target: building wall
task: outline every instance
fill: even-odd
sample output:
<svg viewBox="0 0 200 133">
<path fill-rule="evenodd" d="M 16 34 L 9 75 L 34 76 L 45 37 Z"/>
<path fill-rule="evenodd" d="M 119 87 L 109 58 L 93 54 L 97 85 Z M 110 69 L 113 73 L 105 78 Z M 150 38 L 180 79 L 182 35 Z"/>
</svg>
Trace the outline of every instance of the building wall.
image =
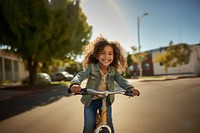
<svg viewBox="0 0 200 133">
<path fill-rule="evenodd" d="M 152 54 L 150 52 L 146 52 L 149 54 L 147 54 L 147 58 L 146 60 L 142 62 L 142 75 L 145 76 L 152 76 L 154 74 L 153 65 L 152 58 Z M 140 73 L 139 70 L 137 63 L 133 62 L 132 66 L 129 67 L 129 71 L 128 73 L 132 76 L 139 76 Z"/>
<path fill-rule="evenodd" d="M 195 71 L 194 69 L 195 73 L 196 73 L 200 74 L 200 43 L 199 45 L 195 45 L 193 48 L 194 54 L 194 67 Z"/>
<path fill-rule="evenodd" d="M 142 75 L 145 76 L 150 76 L 154 75 L 154 72 L 152 58 L 152 54 L 150 53 L 147 54 L 147 59 L 143 62 L 142 63 Z"/>
<path fill-rule="evenodd" d="M 168 74 L 199 74 L 200 72 L 200 45 L 191 45 L 190 47 L 192 51 L 189 59 L 189 63 L 187 64 L 175 67 L 172 67 L 168 68 Z M 154 75 L 164 75 L 165 73 L 165 72 L 163 68 L 160 63 L 155 63 L 154 61 L 153 65 L 154 69 Z M 152 57 L 155 58 L 157 54 L 162 53 L 166 52 L 164 51 L 166 50 L 159 51 L 161 50 L 155 50 L 153 51 L 152 52 Z"/>
<path fill-rule="evenodd" d="M 3 79 L 3 69 L 2 66 L 3 68 L 1 56 L 0 58 L 0 81 L 4 80 Z"/>
<path fill-rule="evenodd" d="M 28 78 L 29 73 L 28 69 L 25 65 L 23 61 L 19 61 L 19 75 L 20 75 L 19 79 L 20 81 L 26 78 L 27 76 Z"/>
<path fill-rule="evenodd" d="M 2 50 L 0 50 L 0 81 L 2 81 L 7 80 L 16 82 L 20 81 L 28 75 L 28 71 L 25 68 L 25 66 L 22 60 L 15 55 L 12 54 L 4 51 Z"/>
</svg>

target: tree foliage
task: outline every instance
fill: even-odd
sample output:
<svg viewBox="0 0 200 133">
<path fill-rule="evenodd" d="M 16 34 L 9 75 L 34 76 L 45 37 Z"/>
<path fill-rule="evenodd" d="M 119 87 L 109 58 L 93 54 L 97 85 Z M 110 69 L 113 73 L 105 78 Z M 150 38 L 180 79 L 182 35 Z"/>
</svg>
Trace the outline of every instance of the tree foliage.
<svg viewBox="0 0 200 133">
<path fill-rule="evenodd" d="M 63 0 L 51 0 L 50 2 L 47 0 L 0 0 L 0 45 L 6 45 L 6 48 L 20 56 L 21 58 L 27 62 L 30 75 L 30 80 L 33 85 L 36 77 L 37 68 L 39 63 L 45 64 L 49 64 L 53 59 L 61 59 L 65 58 L 65 55 L 70 53 L 75 54 L 79 54 L 82 50 L 82 46 L 87 44 L 91 36 L 92 27 L 88 25 L 86 21 L 87 19 L 79 5 L 79 1 Z"/>
<path fill-rule="evenodd" d="M 147 53 L 146 52 L 142 52 L 140 53 L 136 53 L 132 55 L 131 59 L 138 64 L 141 62 L 141 63 L 147 59 Z M 131 46 L 132 51 L 135 52 L 137 51 L 137 48 L 133 46 L 132 48 Z"/>
<path fill-rule="evenodd" d="M 189 63 L 189 59 L 190 55 L 191 52 L 190 47 L 189 45 L 185 43 L 182 43 L 175 45 L 174 46 L 172 40 L 169 44 L 169 46 L 164 53 L 160 53 L 154 58 L 154 62 L 160 62 L 162 65 L 166 74 L 167 74 L 167 72 L 169 67 L 176 67 L 180 65 L 183 65 Z"/>
</svg>

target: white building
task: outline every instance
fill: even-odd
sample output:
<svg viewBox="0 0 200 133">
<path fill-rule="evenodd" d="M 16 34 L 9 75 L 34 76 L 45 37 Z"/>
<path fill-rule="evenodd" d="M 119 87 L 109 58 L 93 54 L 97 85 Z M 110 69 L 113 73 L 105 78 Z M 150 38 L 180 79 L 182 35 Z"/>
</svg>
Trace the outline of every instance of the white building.
<svg viewBox="0 0 200 133">
<path fill-rule="evenodd" d="M 19 58 L 15 55 L 7 52 L 3 50 L 0 50 L 0 81 L 4 81 L 6 80 L 16 82 L 22 81 L 21 80 L 28 76 L 28 71 L 24 64 L 24 62 L 20 59 L 22 58 Z"/>
<path fill-rule="evenodd" d="M 176 67 L 172 67 L 168 68 L 168 74 L 193 74 L 197 75 L 200 74 L 200 44 L 195 44 L 197 45 L 190 45 L 191 51 L 192 51 L 189 59 L 189 63 L 184 65 L 181 65 Z M 153 63 L 154 75 L 164 75 L 165 73 L 165 72 L 161 64 L 159 63 L 155 63 L 155 62 Z M 160 52 L 165 52 L 165 48 L 164 50 L 156 49 L 157 50 L 153 50 L 151 51 L 152 55 L 152 58 L 155 58 L 157 54 L 162 53 Z"/>
</svg>

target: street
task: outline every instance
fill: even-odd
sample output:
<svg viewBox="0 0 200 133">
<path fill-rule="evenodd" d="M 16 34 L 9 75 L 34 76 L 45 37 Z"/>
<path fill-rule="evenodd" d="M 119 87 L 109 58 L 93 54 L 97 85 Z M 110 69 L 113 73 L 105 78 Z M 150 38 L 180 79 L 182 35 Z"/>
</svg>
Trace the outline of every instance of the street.
<svg viewBox="0 0 200 133">
<path fill-rule="evenodd" d="M 141 96 L 131 98 L 117 94 L 113 106 L 113 121 L 116 133 L 199 133 L 200 131 L 200 77 L 197 78 L 186 78 L 174 80 L 149 82 L 139 82 L 136 80 L 128 80 L 141 92 Z M 81 133 L 83 126 L 83 106 L 80 101 L 80 96 L 70 96 L 65 94 L 65 90 L 57 88 L 52 91 L 26 97 L 20 98 L 2 103 L 0 103 L 9 109 L 14 111 L 5 111 L 1 108 L 0 132 L 3 133 Z"/>
</svg>

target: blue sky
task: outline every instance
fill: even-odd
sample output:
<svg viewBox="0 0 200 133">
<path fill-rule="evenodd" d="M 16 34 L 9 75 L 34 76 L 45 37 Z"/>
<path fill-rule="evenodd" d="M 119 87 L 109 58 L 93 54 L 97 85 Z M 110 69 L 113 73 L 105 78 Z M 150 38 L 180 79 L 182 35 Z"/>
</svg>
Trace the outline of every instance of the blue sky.
<svg viewBox="0 0 200 133">
<path fill-rule="evenodd" d="M 141 18 L 140 25 L 140 31 L 141 51 L 146 51 L 156 49 L 162 47 L 168 46 L 169 42 L 172 40 L 174 44 L 183 43 L 191 44 L 195 44 L 200 43 L 200 0 L 81 0 L 81 6 L 87 18 L 88 23 L 93 26 L 93 35 L 91 41 L 95 39 L 99 34 L 106 36 L 110 40 L 117 40 L 126 50 L 130 52 L 130 46 L 138 46 L 137 25 L 137 17 Z M 145 13 L 148 13 L 149 15 L 142 17 L 141 16 Z"/>
</svg>

